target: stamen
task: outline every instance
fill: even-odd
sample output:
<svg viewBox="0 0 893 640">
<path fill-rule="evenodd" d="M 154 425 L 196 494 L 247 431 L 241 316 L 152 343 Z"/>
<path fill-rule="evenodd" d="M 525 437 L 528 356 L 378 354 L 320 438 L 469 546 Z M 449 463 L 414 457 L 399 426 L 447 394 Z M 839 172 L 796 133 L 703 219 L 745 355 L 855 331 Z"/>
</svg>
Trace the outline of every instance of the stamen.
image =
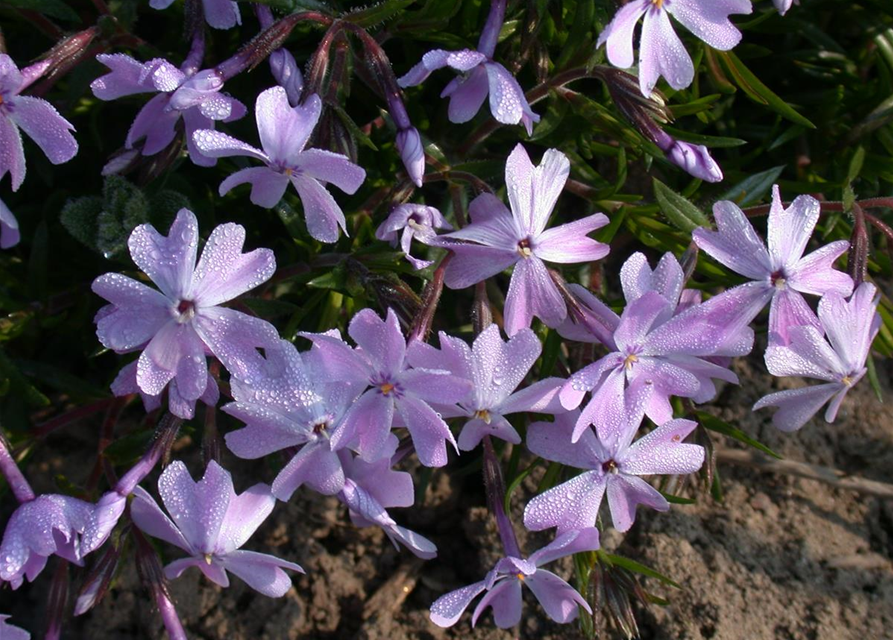
<svg viewBox="0 0 893 640">
<path fill-rule="evenodd" d="M 519 580 L 523 582 L 525 579 L 525 578 L 524 574 L 519 572 L 519 573 L 516 574 L 516 576 Z"/>
<path fill-rule="evenodd" d="M 188 322 L 195 316 L 195 303 L 190 300 L 181 300 L 176 308 L 177 316 L 177 322 L 181 324 Z"/>
<path fill-rule="evenodd" d="M 602 468 L 605 473 L 610 473 L 614 474 L 617 473 L 618 467 L 617 463 L 612 459 L 602 464 Z"/>
<path fill-rule="evenodd" d="M 530 240 L 525 238 L 519 241 L 517 250 L 520 255 L 525 258 L 529 258 L 532 254 L 532 250 L 530 246 Z"/>
<path fill-rule="evenodd" d="M 634 354 L 630 354 L 625 358 L 623 363 L 624 367 L 628 370 L 632 369 L 633 364 L 638 363 L 638 357 Z"/>
<path fill-rule="evenodd" d="M 380 390 L 382 394 L 386 396 L 395 389 L 395 385 L 394 385 L 390 383 L 385 383 L 381 385 L 380 386 Z"/>
<path fill-rule="evenodd" d="M 851 386 L 852 384 L 852 378 L 849 376 L 844 376 L 846 377 L 842 378 L 841 382 L 847 386 Z"/>
<path fill-rule="evenodd" d="M 288 167 L 289 168 L 285 168 L 284 172 L 287 176 L 291 177 L 292 176 L 294 171 L 292 168 Z"/>
<path fill-rule="evenodd" d="M 474 416 L 475 418 L 483 420 L 488 426 L 491 422 L 491 417 L 487 409 L 477 410 Z"/>
<path fill-rule="evenodd" d="M 212 554 L 207 553 L 203 556 L 206 563 L 206 564 L 211 565 L 212 563 Z"/>
<path fill-rule="evenodd" d="M 661 9 L 663 6 L 664 0 L 652 0 L 652 4 L 656 6 L 656 8 Z"/>
</svg>

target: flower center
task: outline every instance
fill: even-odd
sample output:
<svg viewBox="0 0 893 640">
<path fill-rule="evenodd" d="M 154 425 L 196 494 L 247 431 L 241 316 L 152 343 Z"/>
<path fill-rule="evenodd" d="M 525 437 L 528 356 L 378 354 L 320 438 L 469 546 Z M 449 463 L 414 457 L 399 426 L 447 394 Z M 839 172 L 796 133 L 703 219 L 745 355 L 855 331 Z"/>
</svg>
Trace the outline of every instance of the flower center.
<svg viewBox="0 0 893 640">
<path fill-rule="evenodd" d="M 483 420 L 488 426 L 491 422 L 491 417 L 489 411 L 485 409 L 482 409 L 475 412 L 474 417 L 478 419 Z"/>
<path fill-rule="evenodd" d="M 665 0 L 651 0 L 653 5 L 658 9 L 662 9 Z"/>
<path fill-rule="evenodd" d="M 786 279 L 785 275 L 783 271 L 779 270 L 771 274 L 770 279 L 771 279 L 771 283 L 776 289 L 782 290 L 786 288 Z"/>
<path fill-rule="evenodd" d="M 846 376 L 844 376 L 841 380 L 842 383 L 849 387 L 853 384 L 852 379 L 849 375 Z"/>
<path fill-rule="evenodd" d="M 602 468 L 605 473 L 618 474 L 618 464 L 612 459 L 611 459 L 602 464 Z"/>
<path fill-rule="evenodd" d="M 529 238 L 525 238 L 518 242 L 517 249 L 518 253 L 524 258 L 529 258 L 532 254 L 532 250 Z"/>
<path fill-rule="evenodd" d="M 176 310 L 177 318 L 177 322 L 181 324 L 188 322 L 195 316 L 195 305 L 194 301 L 188 300 L 181 300 L 178 304 Z"/>
<path fill-rule="evenodd" d="M 384 383 L 379 387 L 382 394 L 386 396 L 395 389 L 394 385 L 390 383 Z"/>
<path fill-rule="evenodd" d="M 207 565 L 211 565 L 212 563 L 212 554 L 208 553 L 204 553 L 203 557 Z"/>
<path fill-rule="evenodd" d="M 321 435 L 325 433 L 329 425 L 329 421 L 324 421 L 319 423 L 318 423 L 313 426 L 312 430 L 315 435 Z"/>
<path fill-rule="evenodd" d="M 525 577 L 523 573 L 519 572 L 516 575 L 516 576 L 519 580 L 523 582 L 525 579 Z"/>
<path fill-rule="evenodd" d="M 633 366 L 640 359 L 634 354 L 630 354 L 623 360 L 623 365 L 627 370 L 631 370 Z"/>
</svg>

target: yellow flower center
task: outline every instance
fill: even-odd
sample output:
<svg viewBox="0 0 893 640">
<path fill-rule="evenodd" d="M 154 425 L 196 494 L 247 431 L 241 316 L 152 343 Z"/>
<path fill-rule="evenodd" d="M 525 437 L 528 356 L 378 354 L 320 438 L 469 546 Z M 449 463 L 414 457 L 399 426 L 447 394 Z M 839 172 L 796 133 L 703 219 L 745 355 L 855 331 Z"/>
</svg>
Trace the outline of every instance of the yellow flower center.
<svg viewBox="0 0 893 640">
<path fill-rule="evenodd" d="M 532 250 L 530 246 L 530 240 L 525 238 L 518 243 L 517 251 L 521 256 L 525 258 L 529 258 L 532 254 Z"/>
<path fill-rule="evenodd" d="M 852 384 L 852 380 L 850 376 L 846 376 L 840 381 L 847 386 L 851 386 Z"/>
<path fill-rule="evenodd" d="M 519 573 L 516 574 L 516 576 L 519 580 L 523 582 L 525 579 L 525 578 L 524 574 L 519 572 Z"/>
<path fill-rule="evenodd" d="M 383 395 L 387 396 L 390 392 L 394 390 L 395 386 L 393 384 L 389 383 L 385 383 L 380 386 L 380 389 Z"/>
<path fill-rule="evenodd" d="M 206 563 L 206 564 L 211 565 L 212 563 L 212 554 L 207 553 L 203 556 Z"/>
<path fill-rule="evenodd" d="M 476 411 L 474 415 L 475 418 L 483 420 L 487 424 L 491 424 L 491 417 L 488 410 L 484 409 Z"/>
<path fill-rule="evenodd" d="M 626 369 L 630 370 L 635 363 L 638 362 L 638 357 L 634 354 L 629 354 L 624 360 L 623 364 Z"/>
<path fill-rule="evenodd" d="M 652 4 L 656 6 L 660 10 L 663 6 L 664 0 L 652 0 Z"/>
<path fill-rule="evenodd" d="M 291 168 L 286 168 L 284 171 L 285 174 L 290 177 L 291 176 L 293 175 L 293 169 Z"/>
</svg>

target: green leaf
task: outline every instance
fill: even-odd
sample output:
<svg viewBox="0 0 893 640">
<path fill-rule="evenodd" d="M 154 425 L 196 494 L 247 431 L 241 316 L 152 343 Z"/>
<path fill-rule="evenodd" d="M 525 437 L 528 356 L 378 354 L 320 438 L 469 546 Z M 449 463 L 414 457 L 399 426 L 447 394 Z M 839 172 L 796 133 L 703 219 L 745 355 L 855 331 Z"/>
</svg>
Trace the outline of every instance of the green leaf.
<svg viewBox="0 0 893 640">
<path fill-rule="evenodd" d="M 687 505 L 696 504 L 696 500 L 675 495 L 666 493 L 662 491 L 658 491 L 669 503 L 676 504 Z"/>
<path fill-rule="evenodd" d="M 109 396 L 109 392 L 104 388 L 96 386 L 78 376 L 73 375 L 60 368 L 45 362 L 26 360 L 16 360 L 15 364 L 23 374 L 39 381 L 63 393 L 89 398 L 104 398 Z"/>
<path fill-rule="evenodd" d="M 719 50 L 716 54 L 737 85 L 754 101 L 764 105 L 796 124 L 815 129 L 816 127 L 812 122 L 800 114 L 784 100 L 773 92 L 752 73 L 732 51 L 723 52 Z"/>
<path fill-rule="evenodd" d="M 753 175 L 740 182 L 721 195 L 717 200 L 730 200 L 742 207 L 746 207 L 756 204 L 762 200 L 764 195 L 768 193 L 784 169 L 784 166 L 778 166 Z"/>
<path fill-rule="evenodd" d="M 506 513 L 510 513 L 510 505 L 511 497 L 514 492 L 528 475 L 536 468 L 541 465 L 543 461 L 541 458 L 537 458 L 534 462 L 516 476 L 513 479 L 507 486 L 504 502 L 504 508 Z"/>
<path fill-rule="evenodd" d="M 655 178 L 653 182 L 654 192 L 662 212 L 671 223 L 681 230 L 688 233 L 699 227 L 710 227 L 710 222 L 706 215 L 697 207 L 687 199 L 674 191 L 669 187 Z"/>
<path fill-rule="evenodd" d="M 346 14 L 345 13 L 344 19 L 359 26 L 366 28 L 374 26 L 401 14 L 405 9 L 414 4 L 416 0 L 388 0 L 379 4 Z"/>
<path fill-rule="evenodd" d="M 865 158 L 865 149 L 862 145 L 856 148 L 849 165 L 846 181 L 846 184 L 849 185 L 857 179 L 861 173 Z"/>
<path fill-rule="evenodd" d="M 780 455 L 776 453 L 768 447 L 748 435 L 739 429 L 734 427 L 710 414 L 702 411 L 696 411 L 697 420 L 707 429 L 730 437 L 771 456 L 777 459 L 784 459 Z"/>
<path fill-rule="evenodd" d="M 678 589 L 683 589 L 680 585 L 668 577 L 649 567 L 626 557 L 599 551 L 598 555 L 600 559 L 607 559 L 609 563 L 639 574 L 656 579 L 665 584 Z"/>
<path fill-rule="evenodd" d="M 62 0 L 4 0 L 3 4 L 13 7 L 22 9 L 35 11 L 51 17 L 73 22 L 79 22 L 81 17 Z"/>
</svg>

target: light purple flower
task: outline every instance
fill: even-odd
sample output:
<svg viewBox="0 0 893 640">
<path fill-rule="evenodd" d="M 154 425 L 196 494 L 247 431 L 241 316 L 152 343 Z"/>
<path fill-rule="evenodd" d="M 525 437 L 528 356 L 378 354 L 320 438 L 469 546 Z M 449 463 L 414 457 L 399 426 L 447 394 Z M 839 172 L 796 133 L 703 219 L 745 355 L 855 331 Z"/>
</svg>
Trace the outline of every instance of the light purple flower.
<svg viewBox="0 0 893 640">
<path fill-rule="evenodd" d="M 603 497 L 606 492 L 614 528 L 627 532 L 635 520 L 637 505 L 644 504 L 658 511 L 668 511 L 669 504 L 662 494 L 640 477 L 652 475 L 676 475 L 693 473 L 702 467 L 705 457 L 703 446 L 681 443 L 697 425 L 690 420 L 678 419 L 669 421 L 632 443 L 642 418 L 641 408 L 634 406 L 639 400 L 633 399 L 609 415 L 602 413 L 598 430 L 620 434 L 610 442 L 601 441 L 595 431 L 587 428 L 576 443 L 571 442 L 577 420 L 575 412 L 558 416 L 554 423 L 538 422 L 528 426 L 527 446 L 533 453 L 548 460 L 585 470 L 582 474 L 535 497 L 528 504 L 524 513 L 524 524 L 527 529 L 535 531 L 556 527 L 559 533 L 594 525 Z"/>
<path fill-rule="evenodd" d="M 20 234 L 18 222 L 14 215 L 1 199 L 0 202 L 0 249 L 6 249 L 16 245 L 20 240 Z"/>
<path fill-rule="evenodd" d="M 396 207 L 378 228 L 375 234 L 378 239 L 390 242 L 392 246 L 397 246 L 399 237 L 399 244 L 407 260 L 418 270 L 430 266 L 433 261 L 417 259 L 410 255 L 411 243 L 414 237 L 424 244 L 429 244 L 437 235 L 434 229 L 441 229 L 452 230 L 452 226 L 446 221 L 438 209 L 429 206 L 414 204 L 403 204 Z"/>
<path fill-rule="evenodd" d="M 176 137 L 178 120 L 183 118 L 187 148 L 192 161 L 199 166 L 214 166 L 216 159 L 202 155 L 194 143 L 192 135 L 197 130 L 213 129 L 215 120 L 230 122 L 245 116 L 247 110 L 241 102 L 219 91 L 222 85 L 186 106 L 175 107 L 172 102 L 173 95 L 185 84 L 194 79 L 203 49 L 203 43 L 199 41 L 179 69 L 167 61 L 159 58 L 141 63 L 124 54 L 100 54 L 96 58 L 112 71 L 96 80 L 91 85 L 94 95 L 104 101 L 141 93 L 157 93 L 138 113 L 132 124 L 125 141 L 125 147 L 130 150 L 143 138 L 141 153 L 146 156 L 155 155 L 170 145 Z"/>
<path fill-rule="evenodd" d="M 202 4 L 206 21 L 212 27 L 218 29 L 228 29 L 234 26 L 241 24 L 240 13 L 237 2 L 230 0 L 202 0 Z M 153 9 L 160 10 L 166 9 L 172 4 L 174 0 L 150 0 L 150 5 Z"/>
<path fill-rule="evenodd" d="M 396 314 L 390 308 L 384 321 L 372 309 L 363 309 L 354 316 L 347 331 L 360 348 L 355 351 L 337 337 L 321 334 L 301 334 L 313 341 L 321 350 L 321 360 L 329 380 L 360 384 L 368 388 L 348 411 L 341 426 L 331 437 L 332 447 L 337 450 L 348 447 L 358 452 L 364 460 L 371 462 L 383 456 L 395 419 L 409 431 L 420 461 L 425 466 L 438 467 L 447 463 L 446 443 L 457 445 L 447 425 L 431 406 L 432 402 L 448 404 L 463 400 L 471 389 L 468 382 L 449 373 L 445 366 L 438 369 L 410 368 L 406 355 L 407 349 Z"/>
<path fill-rule="evenodd" d="M 800 196 L 785 210 L 777 184 L 774 188 L 768 223 L 768 250 L 741 209 L 731 201 L 720 201 L 713 206 L 718 232 L 700 228 L 693 231 L 693 239 L 699 248 L 730 269 L 755 281 L 741 286 L 740 295 L 748 297 L 751 319 L 771 300 L 769 324 L 770 341 L 783 344 L 787 342 L 787 328 L 810 323 L 818 329 L 814 314 L 801 294 L 823 295 L 831 291 L 847 297 L 852 291 L 853 283 L 850 276 L 833 268 L 834 261 L 850 247 L 845 240 L 833 242 L 805 256 L 804 251 L 820 215 L 820 202 L 809 196 Z"/>
<path fill-rule="evenodd" d="M 396 548 L 401 543 L 415 555 L 423 559 L 436 558 L 437 548 L 430 540 L 396 523 L 386 510 L 392 507 L 409 507 L 413 505 L 415 495 L 411 474 L 391 469 L 397 439 L 392 433 L 387 440 L 385 455 L 374 462 L 367 462 L 343 449 L 338 452 L 345 475 L 344 484 L 337 497 L 348 506 L 351 521 L 358 527 L 380 526 Z"/>
<path fill-rule="evenodd" d="M 139 386 L 137 378 L 138 368 L 138 360 L 123 366 L 110 386 L 112 393 L 118 397 L 133 394 L 139 394 L 146 412 L 150 412 L 159 408 L 162 403 L 162 393 L 151 395 L 143 391 Z M 194 411 L 195 399 L 187 399 L 181 395 L 176 377 L 170 381 L 167 388 L 168 398 L 168 404 L 172 413 L 179 417 L 190 417 Z M 204 393 L 199 398 L 207 407 L 215 407 L 219 400 L 220 394 L 217 382 L 212 376 L 208 376 Z"/>
<path fill-rule="evenodd" d="M 21 130 L 36 143 L 53 164 L 60 164 L 69 161 L 77 154 L 78 144 L 70 132 L 75 128 L 47 101 L 36 97 L 20 95 L 39 75 L 43 68 L 37 64 L 20 71 L 9 55 L 0 52 L 0 180 L 9 171 L 14 192 L 19 189 L 25 177 L 26 166 Z"/>
<path fill-rule="evenodd" d="M 590 424 L 597 424 L 602 442 L 612 442 L 620 435 L 603 430 L 613 423 L 603 421 L 601 416 L 616 410 L 617 404 L 622 402 L 630 386 L 638 381 L 646 383 L 649 390 L 645 404 L 646 414 L 658 425 L 672 419 L 671 396 L 691 397 L 697 402 L 705 402 L 715 395 L 714 378 L 737 383 L 737 376 L 730 370 L 704 359 L 711 356 L 744 355 L 751 350 L 754 334 L 746 325 L 750 318 L 743 317 L 735 290 L 714 297 L 706 303 L 695 305 L 688 304 L 679 312 L 684 276 L 678 261 L 670 254 L 664 255 L 655 271 L 651 270 L 644 255 L 637 253 L 630 257 L 621 270 L 621 280 L 627 304 L 620 317 L 582 288 L 572 288 L 588 309 L 588 323 L 582 326 L 567 322 L 558 331 L 569 339 L 586 340 L 586 333 L 604 343 L 610 353 L 572 375 L 561 390 L 559 398 L 566 409 L 576 409 L 587 391 L 592 391 L 592 398 L 581 414 L 573 435 L 574 442 Z"/>
<path fill-rule="evenodd" d="M 650 96 L 659 77 L 663 76 L 673 89 L 680 90 L 690 85 L 694 76 L 694 68 L 691 58 L 673 28 L 670 19 L 671 15 L 702 41 L 715 49 L 726 51 L 735 47 L 741 40 L 741 34 L 728 17 L 732 14 L 751 14 L 751 0 L 632 0 L 620 8 L 611 22 L 600 35 L 597 46 L 607 43 L 607 59 L 616 67 L 627 68 L 634 66 L 633 37 L 637 23 L 644 16 L 639 48 L 639 73 L 640 87 L 644 96 Z"/>
<path fill-rule="evenodd" d="M 211 400 L 206 355 L 214 354 L 234 377 L 247 378 L 263 361 L 256 348 L 278 344 L 279 337 L 272 325 L 260 319 L 219 306 L 268 280 L 275 271 L 275 260 L 271 250 L 259 249 L 242 254 L 246 231 L 240 225 L 229 223 L 218 226 L 212 233 L 197 264 L 198 224 L 193 212 L 181 209 L 166 238 L 148 224 L 137 226 L 128 241 L 132 259 L 160 288 L 160 292 L 124 275 L 111 273 L 100 276 L 93 283 L 92 290 L 110 302 L 96 314 L 97 336 L 104 346 L 121 354 L 143 349 L 137 362 L 136 379 L 140 392 L 156 397 L 172 381 L 176 383 L 169 394 L 171 411 L 180 417 L 192 418 L 196 399 Z M 126 385 L 120 378 L 115 383 Z"/>
<path fill-rule="evenodd" d="M 68 496 L 50 494 L 39 496 L 20 505 L 8 520 L 0 547 L 0 581 L 9 582 L 15 591 L 26 579 L 33 581 L 45 566 L 49 556 L 54 554 L 82 566 L 81 537 L 90 519 L 94 507 L 90 503 Z"/>
<path fill-rule="evenodd" d="M 302 354 L 290 342 L 282 340 L 277 347 L 267 350 L 267 362 L 251 381 L 234 378 L 231 384 L 234 402 L 224 406 L 222 410 L 246 423 L 246 427 L 226 434 L 225 439 L 230 450 L 241 458 L 256 459 L 287 448 L 301 447 L 272 483 L 272 495 L 286 502 L 301 485 L 306 484 L 314 490 L 327 495 L 337 494 L 344 486 L 344 475 L 338 455 L 332 450 L 330 438 L 340 425 L 344 414 L 363 389 L 357 384 L 327 381 L 320 348 L 316 347 Z"/>
<path fill-rule="evenodd" d="M 469 211 L 472 223 L 462 229 L 438 237 L 438 244 L 453 251 L 456 255 L 446 268 L 444 281 L 448 287 L 458 289 L 470 286 L 515 265 L 505 304 L 505 329 L 510 337 L 529 326 L 534 316 L 539 317 L 547 326 L 556 327 L 567 317 L 566 303 L 548 273 L 545 262 L 568 264 L 599 260 L 608 254 L 609 247 L 588 237 L 589 233 L 607 224 L 608 220 L 601 212 L 545 231 L 546 225 L 569 174 L 569 160 L 560 152 L 551 148 L 544 154 L 541 164 L 535 168 L 523 146 L 518 144 L 508 158 L 506 166 L 506 181 L 511 211 L 493 194 L 481 194 L 470 204 Z"/>
<path fill-rule="evenodd" d="M 190 567 L 198 567 L 207 578 L 222 587 L 230 586 L 227 571 L 234 573 L 255 590 L 270 597 L 282 597 L 291 586 L 291 579 L 282 569 L 304 572 L 299 565 L 265 554 L 240 549 L 272 511 L 276 501 L 267 484 L 257 484 L 237 496 L 234 490 L 231 475 L 214 461 L 210 462 L 201 481 L 195 483 L 183 462 L 175 461 L 166 468 L 159 478 L 158 488 L 163 502 L 171 518 L 167 517 L 152 497 L 142 488 L 135 489 L 131 512 L 134 523 L 148 535 L 161 539 L 186 551 L 191 557 L 174 561 L 165 567 L 165 576 L 174 580 Z"/>
<path fill-rule="evenodd" d="M 528 586 L 551 620 L 562 624 L 570 622 L 578 616 L 578 606 L 591 614 L 591 610 L 585 599 L 568 583 L 553 573 L 539 567 L 561 558 L 575 553 L 598 550 L 599 546 L 599 531 L 592 526 L 560 535 L 551 543 L 532 554 L 528 559 L 510 556 L 500 560 L 484 580 L 443 595 L 434 602 L 430 610 L 430 619 L 440 627 L 449 627 L 455 624 L 475 597 L 481 593 L 486 592 L 473 613 L 472 626 L 476 624 L 479 617 L 488 607 L 492 607 L 496 625 L 500 628 L 513 627 L 521 621 L 522 593 L 521 584 Z"/>
<path fill-rule="evenodd" d="M 354 194 L 365 179 L 365 171 L 345 156 L 320 149 L 304 149 L 320 115 L 323 104 L 316 94 L 309 96 L 302 107 L 290 107 L 285 89 L 277 86 L 266 90 L 258 96 L 256 104 L 257 125 L 263 151 L 257 149 L 225 134 L 210 130 L 194 132 L 193 140 L 202 152 L 210 157 L 247 156 L 263 161 L 267 166 L 247 168 L 237 171 L 222 182 L 219 189 L 221 196 L 237 185 L 248 183 L 252 184 L 251 201 L 261 207 L 272 208 L 279 202 L 290 184 L 294 185 L 301 199 L 309 232 L 318 241 L 331 243 L 337 241 L 340 229 L 346 230 L 344 214 L 324 185 L 330 183 L 349 194 Z"/>
<path fill-rule="evenodd" d="M 5 621 L 11 617 L 7 615 L 0 615 L 0 637 L 4 640 L 29 640 L 31 637 L 30 633 L 18 627 L 12 626 Z"/>
<path fill-rule="evenodd" d="M 462 74 L 447 85 L 440 97 L 450 97 L 448 113 L 449 121 L 462 124 L 472 119 L 478 111 L 489 93 L 491 113 L 496 120 L 504 124 L 523 124 L 531 136 L 533 123 L 540 121 L 540 116 L 533 112 L 518 82 L 504 66 L 494 61 L 495 46 L 504 21 L 507 0 L 493 0 L 488 17 L 480 37 L 477 50 L 448 51 L 436 49 L 424 54 L 421 61 L 397 81 L 402 88 L 419 85 L 434 71 L 447 66 Z"/>
<path fill-rule="evenodd" d="M 799 376 L 824 380 L 824 384 L 773 393 L 762 398 L 754 406 L 754 410 L 766 407 L 777 407 L 778 411 L 773 416 L 773 424 L 781 430 L 789 432 L 800 428 L 808 421 L 830 400 L 825 416 L 826 422 L 834 422 L 846 393 L 867 373 L 866 362 L 872 341 L 879 331 L 881 319 L 876 310 L 879 300 L 875 286 L 869 283 L 861 283 L 848 302 L 839 293 L 829 292 L 819 302 L 817 323 L 790 328 L 790 340 L 786 346 L 771 345 L 767 348 L 765 359 L 769 371 L 776 376 Z"/>
<path fill-rule="evenodd" d="M 543 350 L 540 341 L 531 329 L 523 329 L 508 341 L 503 342 L 497 325 L 492 324 L 475 339 L 471 348 L 463 340 L 439 333 L 441 350 L 420 342 L 412 342 L 407 356 L 413 366 L 432 368 L 445 367 L 453 374 L 467 380 L 473 385 L 471 394 L 457 405 L 433 405 L 443 417 L 449 418 L 462 416 L 468 418 L 458 438 L 459 449 L 468 451 L 474 449 L 486 434 L 516 444 L 521 444 L 521 437 L 504 416 L 509 414 L 522 412 L 561 413 L 565 411 L 558 400 L 557 394 L 565 380 L 553 377 L 541 380 L 515 392 Z"/>
</svg>

